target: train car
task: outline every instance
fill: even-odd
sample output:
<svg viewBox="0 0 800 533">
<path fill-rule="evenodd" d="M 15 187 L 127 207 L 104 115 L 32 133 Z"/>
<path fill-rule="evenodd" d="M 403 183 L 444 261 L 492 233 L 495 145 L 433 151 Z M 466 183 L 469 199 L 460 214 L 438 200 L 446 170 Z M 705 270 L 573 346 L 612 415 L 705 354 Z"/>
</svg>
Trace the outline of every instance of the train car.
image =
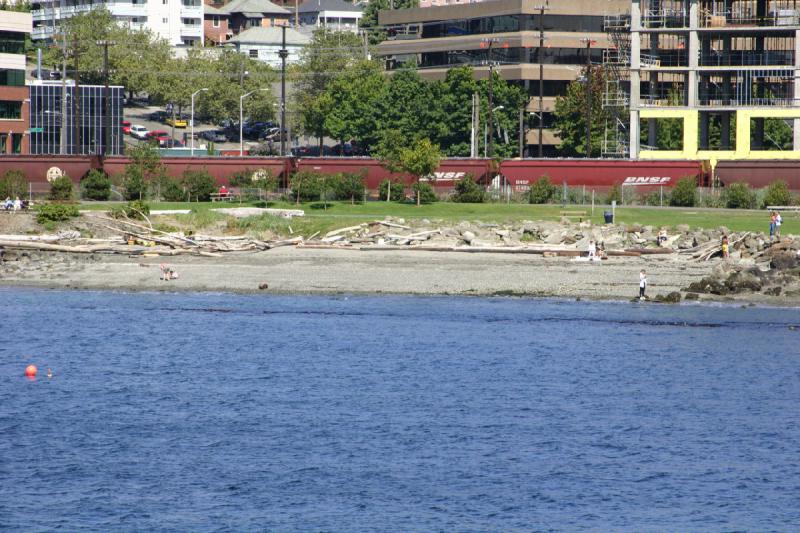
<svg viewBox="0 0 800 533">
<path fill-rule="evenodd" d="M 381 182 L 389 178 L 401 180 L 408 184 L 412 183 L 412 178 L 402 173 L 393 173 L 386 169 L 378 160 L 371 158 L 337 157 L 324 157 L 320 158 L 298 158 L 295 163 L 295 170 L 315 172 L 330 175 L 340 173 L 364 173 L 366 186 L 370 190 L 377 190 Z M 424 177 L 421 181 L 427 181 L 436 188 L 452 188 L 456 182 L 471 174 L 477 181 L 485 180 L 489 170 L 489 159 L 450 158 L 442 160 L 437 170 L 430 176 Z"/>
<path fill-rule="evenodd" d="M 231 176 L 238 172 L 264 170 L 268 171 L 282 183 L 293 167 L 291 158 L 267 157 L 225 157 L 204 156 L 200 157 L 165 157 L 160 160 L 165 167 L 169 176 L 179 179 L 185 170 L 204 170 L 213 176 L 219 184 L 227 184 Z M 121 174 L 124 170 L 126 165 L 130 163 L 130 159 L 126 157 L 110 157 L 105 159 L 103 166 L 106 173 L 110 175 Z"/>
<path fill-rule="evenodd" d="M 595 189 L 607 189 L 615 185 L 637 187 L 637 189 L 652 189 L 660 187 L 672 187 L 680 178 L 695 177 L 700 185 L 704 185 L 706 175 L 704 162 L 698 161 L 669 160 L 665 161 L 606 159 L 518 159 L 502 161 L 500 168 L 500 173 L 515 191 L 524 192 L 541 177 L 547 176 L 553 184 L 559 185 L 565 183 L 569 187 L 583 186 Z"/>
<path fill-rule="evenodd" d="M 791 160 L 731 160 L 727 161 L 718 161 L 714 171 L 714 176 L 723 186 L 738 182 L 746 183 L 755 188 L 765 187 L 775 181 L 782 180 L 786 182 L 791 190 L 800 190 L 800 162 Z"/>
</svg>

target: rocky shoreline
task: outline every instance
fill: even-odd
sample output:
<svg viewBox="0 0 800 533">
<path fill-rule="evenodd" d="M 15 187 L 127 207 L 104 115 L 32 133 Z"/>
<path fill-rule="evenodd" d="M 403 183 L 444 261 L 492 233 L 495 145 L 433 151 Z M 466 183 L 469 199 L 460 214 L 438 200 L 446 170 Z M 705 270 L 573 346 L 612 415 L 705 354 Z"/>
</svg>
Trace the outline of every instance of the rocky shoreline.
<svg viewBox="0 0 800 533">
<path fill-rule="evenodd" d="M 676 303 L 684 300 L 800 306 L 800 240 L 789 236 L 772 245 L 762 234 L 733 234 L 726 229 L 694 230 L 682 226 L 669 233 L 662 247 L 656 244 L 658 228 L 635 226 L 593 226 L 587 222 L 525 222 L 509 225 L 463 222 L 448 225 L 440 221 L 416 221 L 412 224 L 399 219 L 389 219 L 336 230 L 317 238 L 296 237 L 280 246 L 236 252 L 175 255 L 168 247 L 125 246 L 120 236 L 107 236 L 121 253 L 45 251 L 3 240 L 0 285 L 69 289 L 144 291 L 211 291 L 288 294 L 408 294 L 549 297 L 628 300 L 637 295 L 639 270 L 646 269 L 649 280 L 648 296 L 652 302 Z M 601 261 L 586 261 L 589 240 L 604 244 L 608 257 Z M 163 282 L 159 265 L 167 263 L 178 273 L 178 279 Z M 719 241 L 726 234 L 732 243 L 731 258 L 722 260 Z M 75 240 L 74 232 L 57 241 L 62 247 Z M 161 247 L 172 256 L 159 253 Z"/>
</svg>

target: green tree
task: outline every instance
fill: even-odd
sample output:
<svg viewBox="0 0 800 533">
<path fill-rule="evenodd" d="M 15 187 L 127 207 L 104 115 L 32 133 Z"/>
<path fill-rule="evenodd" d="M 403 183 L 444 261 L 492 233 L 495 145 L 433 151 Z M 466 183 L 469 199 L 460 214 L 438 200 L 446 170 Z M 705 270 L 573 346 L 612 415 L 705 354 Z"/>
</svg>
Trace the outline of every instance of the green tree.
<svg viewBox="0 0 800 533">
<path fill-rule="evenodd" d="M 185 170 L 182 176 L 182 183 L 190 200 L 194 199 L 201 202 L 209 201 L 211 196 L 216 190 L 216 182 L 214 177 L 205 170 Z"/>
<path fill-rule="evenodd" d="M 166 168 L 163 164 L 158 150 L 148 142 L 127 148 L 127 154 L 131 161 L 125 168 L 123 181 L 123 185 L 126 191 L 125 196 L 126 200 L 141 200 L 147 197 L 148 190 L 152 184 L 160 185 L 164 176 L 166 176 Z M 160 191 L 156 191 L 156 196 L 160 196 Z"/>
<path fill-rule="evenodd" d="M 602 107 L 602 99 L 605 86 L 606 76 L 605 71 L 599 67 L 593 67 L 591 71 L 587 93 L 586 73 L 585 69 L 582 77 L 584 81 L 575 81 L 568 84 L 566 95 L 557 97 L 554 114 L 555 120 L 555 127 L 561 140 L 559 147 L 563 154 L 567 156 L 586 156 L 586 124 L 589 92 L 591 96 L 591 141 L 589 157 L 597 157 L 601 154 L 601 150 L 605 124 L 610 118 L 608 111 Z"/>
<path fill-rule="evenodd" d="M 81 182 L 81 186 L 85 197 L 91 200 L 96 200 L 105 201 L 109 199 L 111 192 L 111 180 L 102 170 L 92 169 Z"/>
<path fill-rule="evenodd" d="M 378 63 L 370 61 L 361 61 L 353 68 L 334 79 L 326 91 L 331 101 L 331 107 L 325 118 L 325 128 L 333 138 L 343 143 L 350 140 L 357 140 L 368 148 L 377 144 L 380 134 L 382 118 L 381 114 L 382 106 L 385 100 L 387 81 Z"/>
<path fill-rule="evenodd" d="M 686 177 L 677 181 L 670 195 L 669 202 L 670 206 L 692 207 L 696 205 L 697 199 L 697 183 L 695 177 Z"/>
<path fill-rule="evenodd" d="M 756 205 L 756 193 L 752 190 L 748 184 L 737 182 L 728 185 L 724 188 L 723 195 L 726 208 L 732 208 L 753 209 Z"/>
<path fill-rule="evenodd" d="M 378 13 L 381 10 L 396 9 L 405 9 L 419 6 L 418 0 L 371 0 L 364 8 L 363 16 L 360 22 L 360 27 L 369 30 L 369 43 L 375 45 L 387 39 L 387 32 L 385 28 L 379 24 Z"/>
<path fill-rule="evenodd" d="M 13 199 L 18 196 L 23 196 L 28 193 L 29 187 L 29 183 L 23 171 L 15 169 L 6 171 L 0 179 L 0 201 L 6 198 L 10 198 Z"/>
<path fill-rule="evenodd" d="M 353 205 L 356 201 L 360 202 L 364 199 L 365 185 L 365 173 L 342 173 L 334 180 L 333 184 L 334 198 L 337 200 L 349 200 Z"/>
<path fill-rule="evenodd" d="M 379 196 L 381 200 L 399 202 L 405 200 L 405 186 L 403 182 L 397 179 L 394 180 L 386 179 L 379 184 Z"/>
<path fill-rule="evenodd" d="M 320 149 L 323 145 L 323 139 L 328 133 L 325 127 L 325 119 L 330 109 L 330 99 L 325 97 L 325 93 L 334 78 L 351 68 L 363 57 L 363 44 L 359 35 L 349 32 L 336 32 L 321 28 L 314 32 L 311 41 L 301 52 L 301 59 L 293 74 L 297 77 L 296 99 L 301 118 L 302 127 L 306 134 L 318 138 Z"/>
<path fill-rule="evenodd" d="M 417 185 L 420 183 L 422 178 L 430 175 L 438 168 L 442 155 L 438 145 L 433 144 L 429 139 L 422 139 L 417 141 L 409 148 L 403 150 L 400 158 L 403 170 L 412 176 L 416 178 Z M 421 189 L 418 185 L 416 189 L 417 205 L 421 205 Z"/>
<path fill-rule="evenodd" d="M 71 179 L 66 175 L 62 175 L 51 182 L 51 187 L 49 197 L 52 200 L 63 201 L 72 200 L 74 193 L 74 187 Z"/>
<path fill-rule="evenodd" d="M 471 175 L 467 175 L 456 183 L 455 188 L 455 193 L 451 199 L 453 202 L 462 203 L 483 203 L 486 198 L 486 192 L 480 185 L 476 183 L 475 178 Z"/>
<path fill-rule="evenodd" d="M 769 206 L 784 206 L 791 205 L 792 201 L 792 196 L 789 190 L 787 182 L 780 179 L 769 184 L 766 188 L 762 204 L 762 208 L 765 208 Z"/>
<path fill-rule="evenodd" d="M 557 187 L 551 183 L 549 176 L 544 175 L 532 184 L 529 193 L 529 202 L 532 204 L 545 204 L 551 201 L 555 196 L 557 191 Z"/>
</svg>

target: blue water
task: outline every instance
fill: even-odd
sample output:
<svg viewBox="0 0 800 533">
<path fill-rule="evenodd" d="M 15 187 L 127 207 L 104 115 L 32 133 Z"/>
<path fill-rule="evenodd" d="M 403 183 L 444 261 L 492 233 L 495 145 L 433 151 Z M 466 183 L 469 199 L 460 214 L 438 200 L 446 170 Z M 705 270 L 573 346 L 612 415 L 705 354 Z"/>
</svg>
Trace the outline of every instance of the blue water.
<svg viewBox="0 0 800 533">
<path fill-rule="evenodd" d="M 96 293 L 4 289 L 0 297 L 0 531 L 456 531 L 613 530 L 661 531 L 794 530 L 800 528 L 800 333 L 798 310 L 691 306 L 680 307 L 517 299 L 385 297 L 298 297 Z M 31 361 L 41 367 L 37 380 L 23 378 L 23 368 Z"/>
</svg>

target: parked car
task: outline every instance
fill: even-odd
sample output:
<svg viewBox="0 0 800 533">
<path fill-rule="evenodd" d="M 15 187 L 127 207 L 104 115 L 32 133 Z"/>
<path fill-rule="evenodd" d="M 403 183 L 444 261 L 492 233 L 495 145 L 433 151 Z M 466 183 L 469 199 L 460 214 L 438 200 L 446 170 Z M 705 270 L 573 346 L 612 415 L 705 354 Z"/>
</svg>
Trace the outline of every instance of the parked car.
<svg viewBox="0 0 800 533">
<path fill-rule="evenodd" d="M 227 130 L 224 130 L 224 133 L 229 143 L 230 142 L 239 142 L 240 138 L 238 129 L 231 129 Z"/>
<path fill-rule="evenodd" d="M 147 140 L 155 143 L 160 145 L 171 137 L 168 132 L 161 130 L 154 130 L 147 133 Z"/>
<path fill-rule="evenodd" d="M 169 137 L 165 138 L 159 138 L 159 146 L 162 148 L 182 148 L 186 146 L 182 141 Z"/>
<path fill-rule="evenodd" d="M 174 115 L 176 117 L 168 116 L 165 121 L 167 125 L 173 126 L 176 128 L 186 128 L 188 125 L 188 118 L 184 115 Z"/>
<path fill-rule="evenodd" d="M 134 125 L 130 127 L 130 135 L 135 138 L 142 140 L 146 139 L 149 132 L 147 128 L 141 125 Z"/>
<path fill-rule="evenodd" d="M 158 122 L 165 122 L 168 116 L 166 111 L 157 111 L 150 113 L 148 116 L 148 120 Z"/>
<path fill-rule="evenodd" d="M 228 138 L 224 130 L 207 130 L 200 133 L 199 136 L 201 138 L 212 142 L 219 143 L 227 142 Z"/>
<path fill-rule="evenodd" d="M 121 127 L 123 134 L 127 134 L 130 135 L 131 133 L 131 122 L 127 120 L 122 120 L 121 123 Z"/>
</svg>

